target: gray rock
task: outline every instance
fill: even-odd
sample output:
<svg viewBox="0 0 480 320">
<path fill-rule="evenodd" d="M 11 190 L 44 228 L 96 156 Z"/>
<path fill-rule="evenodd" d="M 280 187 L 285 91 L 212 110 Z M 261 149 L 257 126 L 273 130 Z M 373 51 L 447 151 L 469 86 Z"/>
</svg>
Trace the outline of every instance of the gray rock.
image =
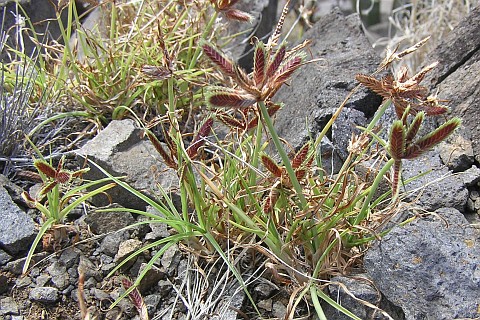
<svg viewBox="0 0 480 320">
<path fill-rule="evenodd" d="M 477 166 L 473 165 L 472 167 L 468 169 L 461 173 L 461 178 L 463 179 L 463 183 L 468 187 L 472 187 L 477 185 L 477 184 L 480 180 L 480 170 Z"/>
<path fill-rule="evenodd" d="M 356 84 L 355 75 L 359 73 L 364 73 L 368 74 L 375 71 L 380 61 L 361 29 L 361 22 L 357 15 L 351 15 L 345 18 L 340 11 L 335 11 L 324 17 L 305 33 L 304 38 L 313 40 L 309 50 L 314 58 L 323 58 L 325 62 L 315 62 L 298 70 L 294 75 L 289 86 L 283 86 L 274 98 L 275 101 L 283 102 L 285 106 L 277 113 L 276 124 L 279 135 L 287 140 L 294 148 L 298 148 L 306 142 L 311 135 L 314 139 Z M 382 102 L 380 97 L 365 89 L 361 89 L 350 98 L 346 108 L 356 109 L 364 113 L 368 119 Z"/>
<path fill-rule="evenodd" d="M 140 282 L 138 289 L 142 294 L 146 292 L 147 292 L 161 280 L 166 278 L 166 273 L 159 268 L 153 265 L 150 268 L 146 273 Z M 146 267 L 146 263 L 143 263 L 140 267 L 137 277 L 137 279 L 141 272 L 143 272 Z"/>
<path fill-rule="evenodd" d="M 273 316 L 279 319 L 283 318 L 286 314 L 287 312 L 287 308 L 283 303 L 279 301 L 275 301 L 273 304 Z"/>
<path fill-rule="evenodd" d="M 113 257 L 117 254 L 120 243 L 128 239 L 128 232 L 126 231 L 122 231 L 120 232 L 116 232 L 106 235 L 102 241 L 101 242 L 99 250 L 100 252 L 105 254 L 111 257 Z"/>
<path fill-rule="evenodd" d="M 89 225 L 92 232 L 96 234 L 103 234 L 113 232 L 119 230 L 135 223 L 135 219 L 133 218 L 132 214 L 126 211 L 118 211 L 110 212 L 94 211 L 85 218 L 85 222 Z"/>
<path fill-rule="evenodd" d="M 35 280 L 36 286 L 41 287 L 42 287 L 46 286 L 49 281 L 50 281 L 51 277 L 50 275 L 46 274 L 42 274 L 35 278 Z"/>
<path fill-rule="evenodd" d="M 464 20 L 443 39 L 441 43 L 430 55 L 431 61 L 439 61 L 439 66 L 432 74 L 429 79 L 432 86 L 439 90 L 438 98 L 449 100 L 448 104 L 452 110 L 452 114 L 460 117 L 464 119 L 463 125 L 467 130 L 470 135 L 472 140 L 473 152 L 477 161 L 480 160 L 480 120 L 480 111 L 478 107 L 480 100 L 480 52 L 478 49 L 480 46 L 480 22 L 480 6 L 476 6 Z"/>
<path fill-rule="evenodd" d="M 461 318 L 475 318 L 478 314 L 478 298 L 480 294 L 480 275 L 478 267 L 478 259 L 480 255 L 479 232 L 471 227 L 460 212 L 450 207 L 436 210 L 436 214 L 416 220 L 403 227 L 396 227 L 380 241 L 375 241 L 372 247 L 367 252 L 364 259 L 364 264 L 367 272 L 381 292 L 393 303 L 403 309 L 406 320 L 421 319 L 443 320 Z"/>
<path fill-rule="evenodd" d="M 454 172 L 460 172 L 470 168 L 474 161 L 474 157 L 472 145 L 472 141 L 464 134 L 457 132 L 449 138 L 444 142 L 439 145 L 438 150 L 443 163 L 448 166 L 448 168 Z"/>
<path fill-rule="evenodd" d="M 147 310 L 150 317 L 153 317 L 155 312 L 157 309 L 158 305 L 159 305 L 162 298 L 160 295 L 156 294 L 153 294 L 145 296 L 144 300 L 146 307 L 147 305 Z"/>
<path fill-rule="evenodd" d="M 19 309 L 17 304 L 13 298 L 11 297 L 6 297 L 1 299 L 0 300 L 0 316 L 13 315 L 19 315 Z"/>
<path fill-rule="evenodd" d="M 0 294 L 3 294 L 7 292 L 8 290 L 8 277 L 6 275 L 2 274 L 0 274 Z"/>
<path fill-rule="evenodd" d="M 66 266 L 62 261 L 58 260 L 50 264 L 46 269 L 46 271 L 50 274 L 52 283 L 57 289 L 62 290 L 63 290 L 68 287 L 69 283 L 69 275 L 68 275 Z"/>
<path fill-rule="evenodd" d="M 12 257 L 4 251 L 0 249 L 0 266 L 2 266 L 9 262 L 10 261 Z"/>
<path fill-rule="evenodd" d="M 48 304 L 52 304 L 58 302 L 60 298 L 60 294 L 58 290 L 58 289 L 51 287 L 36 287 L 31 290 L 29 294 L 29 299 L 34 302 L 38 302 Z"/>
<path fill-rule="evenodd" d="M 270 282 L 265 281 L 261 281 L 254 287 L 253 292 L 257 294 L 261 299 L 265 299 L 269 298 L 273 295 L 275 291 L 279 289 L 277 286 Z"/>
<path fill-rule="evenodd" d="M 10 255 L 14 256 L 19 253 L 27 251 L 36 235 L 35 225 L 33 220 L 14 203 L 6 190 L 2 187 L 0 187 L 0 247 Z"/>
<path fill-rule="evenodd" d="M 78 151 L 78 155 L 90 159 L 114 176 L 126 176 L 125 181 L 135 189 L 151 196 L 158 192 L 158 184 L 167 190 L 178 185 L 178 178 L 175 171 L 166 167 L 150 141 L 140 140 L 140 131 L 130 119 L 118 121 L 113 121 L 93 139 L 86 144 Z M 146 203 L 120 186 L 116 186 L 108 191 L 111 201 L 129 208 L 145 210 Z M 91 170 L 83 177 L 94 180 L 105 177 L 95 166 L 91 166 Z M 109 199 L 104 196 L 98 196 L 93 199 L 94 204 L 98 206 L 104 206 L 109 204 Z"/>
<path fill-rule="evenodd" d="M 7 263 L 5 267 L 5 269 L 12 273 L 16 275 L 20 275 L 22 272 L 22 270 L 26 260 L 26 258 L 22 258 L 22 259 L 15 260 Z M 47 252 L 41 252 L 32 256 L 32 260 L 30 265 L 32 265 L 43 259 L 50 254 Z"/>
<path fill-rule="evenodd" d="M 367 119 L 365 118 L 364 113 L 355 109 L 348 108 L 344 108 L 332 126 L 332 141 L 335 146 L 335 150 L 339 155 L 342 161 L 343 161 L 347 158 L 349 153 L 347 149 L 353 133 L 358 134 L 362 132 L 354 127 L 357 126 L 361 126 L 366 127 L 367 123 Z"/>
<path fill-rule="evenodd" d="M 82 254 L 81 256 L 80 254 L 80 260 L 78 268 L 79 272 L 83 272 L 85 279 L 88 281 L 89 278 L 93 278 L 97 281 L 101 281 L 105 278 L 104 277 L 101 271 L 98 266 L 93 263 L 92 261 Z"/>
<path fill-rule="evenodd" d="M 468 191 L 462 179 L 459 175 L 452 175 L 449 171 L 441 162 L 437 151 L 433 150 L 416 159 L 403 161 L 403 167 L 402 176 L 404 181 L 423 173 L 428 173 L 410 182 L 404 186 L 400 186 L 401 191 L 414 192 L 407 196 L 406 202 L 415 200 L 417 205 L 428 211 L 433 211 L 440 208 L 447 207 L 451 207 L 463 212 L 465 208 L 468 197 Z"/>
<path fill-rule="evenodd" d="M 175 244 L 174 244 L 167 249 L 161 257 L 160 260 L 163 267 L 167 270 L 168 270 L 168 274 L 174 275 L 177 274 L 177 268 L 179 264 L 180 260 L 181 254 L 177 245 Z"/>
<path fill-rule="evenodd" d="M 386 320 L 391 318 L 396 319 L 403 319 L 401 311 L 395 309 L 387 300 L 382 297 L 380 292 L 373 287 L 370 279 L 365 275 L 358 275 L 353 277 L 336 276 L 331 279 L 332 284 L 328 287 L 330 297 L 338 303 L 361 319 L 367 319 Z M 343 320 L 348 320 L 350 317 L 335 309 L 326 305 L 325 312 L 328 319 Z M 362 301 L 369 303 L 379 309 L 376 309 L 366 305 Z M 350 295 L 345 291 L 344 286 L 349 291 Z"/>
<path fill-rule="evenodd" d="M 76 264 L 78 263 L 79 258 L 81 251 L 78 249 L 73 247 L 69 247 L 64 250 L 61 254 L 59 260 L 60 261 L 64 264 L 66 268 L 71 268 Z"/>
</svg>

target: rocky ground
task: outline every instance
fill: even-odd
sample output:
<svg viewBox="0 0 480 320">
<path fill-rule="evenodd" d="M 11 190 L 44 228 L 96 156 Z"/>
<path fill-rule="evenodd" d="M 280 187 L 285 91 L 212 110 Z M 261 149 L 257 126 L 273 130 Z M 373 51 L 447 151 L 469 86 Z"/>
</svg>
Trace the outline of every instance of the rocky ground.
<svg viewBox="0 0 480 320">
<path fill-rule="evenodd" d="M 453 137 L 422 158 L 406 163 L 404 175 L 406 179 L 428 170 L 433 171 L 405 187 L 415 205 L 407 205 L 399 211 L 397 222 L 415 215 L 417 219 L 403 227 L 397 226 L 381 240 L 375 242 L 364 258 L 364 270 L 331 279 L 339 285 L 330 286 L 330 295 L 363 319 L 446 319 L 478 319 L 480 315 L 480 234 L 479 230 L 480 190 L 480 108 L 480 8 L 476 8 L 444 41 L 429 57 L 440 62 L 439 67 L 427 81 L 432 90 L 439 89 L 439 98 L 448 99 L 453 114 L 464 118 L 464 127 Z M 27 275 L 21 276 L 25 253 L 35 236 L 38 213 L 27 209 L 20 197 L 21 189 L 4 177 L 0 178 L 0 319 L 79 319 L 82 300 L 97 319 L 139 319 L 138 312 L 128 299 L 124 299 L 114 308 L 108 309 L 123 291 L 120 276 L 106 277 L 119 261 L 142 246 L 172 234 L 165 225 L 146 224 L 124 229 L 143 219 L 125 212 L 96 212 L 84 206 L 69 216 L 71 224 L 64 243 L 44 243 L 45 250 L 39 250 L 34 259 L 35 263 Z M 279 92 L 276 99 L 285 103 L 285 107 L 279 112 L 276 123 L 280 135 L 295 146 L 299 146 L 311 135 L 317 134 L 355 84 L 355 74 L 373 72 L 381 61 L 364 36 L 356 15 L 345 17 L 339 12 L 333 12 L 316 24 L 305 36 L 313 40 L 310 51 L 315 58 L 324 58 L 327 63 L 311 65 L 298 73 L 289 86 Z M 185 248 L 173 246 L 159 259 L 141 284 L 140 289 L 151 319 L 187 319 L 186 310 L 195 310 L 196 319 L 252 319 L 256 314 L 246 306 L 249 302 L 225 267 L 220 262 L 207 264 L 194 260 Z M 78 152 L 77 161 L 87 156 L 116 175 L 127 175 L 130 183 L 138 189 L 153 189 L 158 182 L 165 186 L 173 183 L 173 173 L 169 172 L 151 155 L 155 153 L 147 140 L 142 140 L 132 120 L 112 123 Z M 336 123 L 325 146 L 331 148 L 331 159 L 326 159 L 332 171 L 342 161 L 354 125 L 365 125 L 382 101 L 366 89 L 354 95 Z M 252 283 L 249 288 L 264 317 L 283 319 L 289 296 L 265 276 Z M 152 249 L 138 256 L 122 269 L 123 274 L 134 280 L 156 250 Z M 144 208 L 145 204 L 119 189 L 111 195 L 116 203 L 130 207 Z M 245 275 L 257 279 L 259 266 L 254 257 L 247 257 L 243 263 Z M 389 316 L 383 315 L 346 294 L 345 287 L 357 297 L 383 309 Z M 327 308 L 327 319 L 348 319 L 336 311 Z M 195 290 L 188 291 L 187 281 L 198 284 Z M 83 283 L 83 298 L 79 299 L 79 283 Z M 149 174 L 153 165 L 162 175 Z M 306 306 L 300 306 L 298 310 L 306 313 Z M 215 288 L 211 283 L 222 284 Z"/>
</svg>

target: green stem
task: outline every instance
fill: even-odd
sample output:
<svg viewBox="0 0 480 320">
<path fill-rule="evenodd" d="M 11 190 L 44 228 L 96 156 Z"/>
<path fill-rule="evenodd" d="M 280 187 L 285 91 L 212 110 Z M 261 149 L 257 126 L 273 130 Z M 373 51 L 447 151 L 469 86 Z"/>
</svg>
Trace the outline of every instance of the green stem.
<svg viewBox="0 0 480 320">
<path fill-rule="evenodd" d="M 200 40 L 205 40 L 207 36 L 210 32 L 213 25 L 216 20 L 218 15 L 219 14 L 216 10 L 207 24 L 201 36 Z M 190 60 L 189 69 L 193 69 L 193 68 L 197 61 L 202 49 L 200 45 L 199 46 L 198 44 L 191 61 Z"/>
<path fill-rule="evenodd" d="M 254 168 L 258 168 L 259 159 L 259 155 L 261 147 L 262 139 L 262 127 L 261 125 L 257 125 L 255 139 L 255 144 L 254 148 L 252 161 L 252 165 Z M 256 185 L 256 174 L 255 170 L 250 170 L 252 171 L 252 173 L 250 177 L 250 185 Z"/>
<path fill-rule="evenodd" d="M 393 158 L 389 160 L 379 172 L 376 177 L 371 187 L 370 186 L 370 191 L 367 197 L 364 202 L 361 210 L 359 214 L 354 221 L 353 225 L 357 225 L 367 217 L 370 205 L 371 200 L 372 200 L 380 183 L 385 175 L 394 163 L 395 159 L 393 159 Z"/>
<path fill-rule="evenodd" d="M 300 184 L 297 179 L 293 168 L 286 152 L 277 134 L 264 102 L 259 102 L 258 104 L 264 121 L 271 136 L 277 150 L 281 158 L 286 169 L 287 173 L 294 188 L 299 198 L 302 210 L 307 207 L 307 202 L 303 194 L 303 190 Z"/>
<path fill-rule="evenodd" d="M 311 298 L 319 320 L 327 320 L 327 319 L 324 313 L 319 300 L 318 298 L 316 286 L 312 284 L 310 287 L 310 292 Z"/>
</svg>

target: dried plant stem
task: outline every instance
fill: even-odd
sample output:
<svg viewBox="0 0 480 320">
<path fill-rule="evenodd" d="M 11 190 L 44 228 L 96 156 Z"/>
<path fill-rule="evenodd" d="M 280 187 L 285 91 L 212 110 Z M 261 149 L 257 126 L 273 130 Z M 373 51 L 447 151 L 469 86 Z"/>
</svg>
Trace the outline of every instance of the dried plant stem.
<svg viewBox="0 0 480 320">
<path fill-rule="evenodd" d="M 277 134 L 264 102 L 261 101 L 257 103 L 261 112 L 262 118 L 268 130 L 275 145 L 276 149 L 280 156 L 284 165 L 291 182 L 295 190 L 300 201 L 300 207 L 302 210 L 307 208 L 307 202 L 303 194 L 303 190 L 297 178 L 293 169 L 289 158 Z"/>
</svg>

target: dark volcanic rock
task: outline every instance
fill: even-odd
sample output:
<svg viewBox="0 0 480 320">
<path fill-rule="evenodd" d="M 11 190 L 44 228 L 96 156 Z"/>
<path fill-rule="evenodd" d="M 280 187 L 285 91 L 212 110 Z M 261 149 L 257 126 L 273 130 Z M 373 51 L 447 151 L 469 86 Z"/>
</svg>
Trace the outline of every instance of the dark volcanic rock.
<svg viewBox="0 0 480 320">
<path fill-rule="evenodd" d="M 2 187 L 0 187 L 0 248 L 10 255 L 15 255 L 21 252 L 27 251 L 36 234 L 35 226 L 33 220 L 13 202 L 7 191 Z"/>
<path fill-rule="evenodd" d="M 453 208 L 444 208 L 436 211 L 436 215 L 431 215 L 414 221 L 403 227 L 396 227 L 380 241 L 376 241 L 371 249 L 366 253 L 364 262 L 367 272 L 381 292 L 393 303 L 403 309 L 406 320 L 423 319 L 448 320 L 462 318 L 474 318 L 478 316 L 478 311 L 480 292 L 480 271 L 478 261 L 480 254 L 480 235 L 478 231 L 471 227 L 462 214 Z"/>
<path fill-rule="evenodd" d="M 290 86 L 284 86 L 275 97 L 275 101 L 283 102 L 285 106 L 277 113 L 276 125 L 279 135 L 284 138 L 296 148 L 300 146 L 308 140 L 309 136 L 316 137 L 356 84 L 355 75 L 359 73 L 364 73 L 368 74 L 375 71 L 380 61 L 361 29 L 361 22 L 357 15 L 351 15 L 345 18 L 340 11 L 335 11 L 320 20 L 305 34 L 304 38 L 313 40 L 309 50 L 312 54 L 314 59 L 320 58 L 325 60 L 318 62 L 314 62 L 299 69 L 292 78 Z M 365 89 L 359 89 L 347 103 L 346 108 L 355 109 L 364 112 L 367 118 L 371 116 L 382 102 L 380 97 Z"/>
<path fill-rule="evenodd" d="M 451 207 L 460 211 L 464 211 L 468 198 L 468 191 L 461 176 L 452 174 L 441 162 L 438 153 L 435 149 L 416 159 L 409 161 L 403 161 L 403 168 L 402 175 L 404 180 L 409 179 L 421 174 L 426 173 L 426 174 L 413 180 L 404 186 L 401 186 L 401 191 L 415 191 L 408 195 L 406 201 L 412 201 L 419 196 L 415 204 L 426 210 L 431 211 L 445 207 Z"/>
<path fill-rule="evenodd" d="M 449 100 L 448 104 L 452 110 L 452 114 L 460 117 L 464 119 L 463 126 L 468 130 L 472 140 L 473 146 L 473 152 L 478 162 L 480 158 L 480 110 L 478 106 L 480 103 L 480 36 L 480 6 L 477 6 L 457 27 L 445 37 L 440 45 L 432 52 L 430 56 L 433 61 L 439 61 L 439 67 L 435 69 L 433 74 L 429 79 L 432 86 L 439 90 L 439 98 Z"/>
<path fill-rule="evenodd" d="M 378 320 L 395 319 L 404 319 L 403 314 L 400 309 L 394 306 L 386 299 L 380 293 L 372 284 L 371 280 L 365 275 L 358 275 L 352 277 L 336 276 L 331 279 L 332 283 L 328 288 L 331 298 L 361 319 L 374 319 Z M 325 310 L 328 319 L 343 320 L 351 319 L 350 317 L 335 309 L 328 306 Z M 369 303 L 372 306 L 367 306 L 365 302 Z M 388 314 L 391 318 L 387 317 Z"/>
<path fill-rule="evenodd" d="M 86 217 L 85 221 L 90 227 L 92 232 L 96 234 L 103 234 L 116 231 L 126 227 L 135 223 L 135 219 L 133 217 L 131 213 L 124 211 L 105 212 L 99 211 L 95 211 L 90 214 Z"/>
</svg>

